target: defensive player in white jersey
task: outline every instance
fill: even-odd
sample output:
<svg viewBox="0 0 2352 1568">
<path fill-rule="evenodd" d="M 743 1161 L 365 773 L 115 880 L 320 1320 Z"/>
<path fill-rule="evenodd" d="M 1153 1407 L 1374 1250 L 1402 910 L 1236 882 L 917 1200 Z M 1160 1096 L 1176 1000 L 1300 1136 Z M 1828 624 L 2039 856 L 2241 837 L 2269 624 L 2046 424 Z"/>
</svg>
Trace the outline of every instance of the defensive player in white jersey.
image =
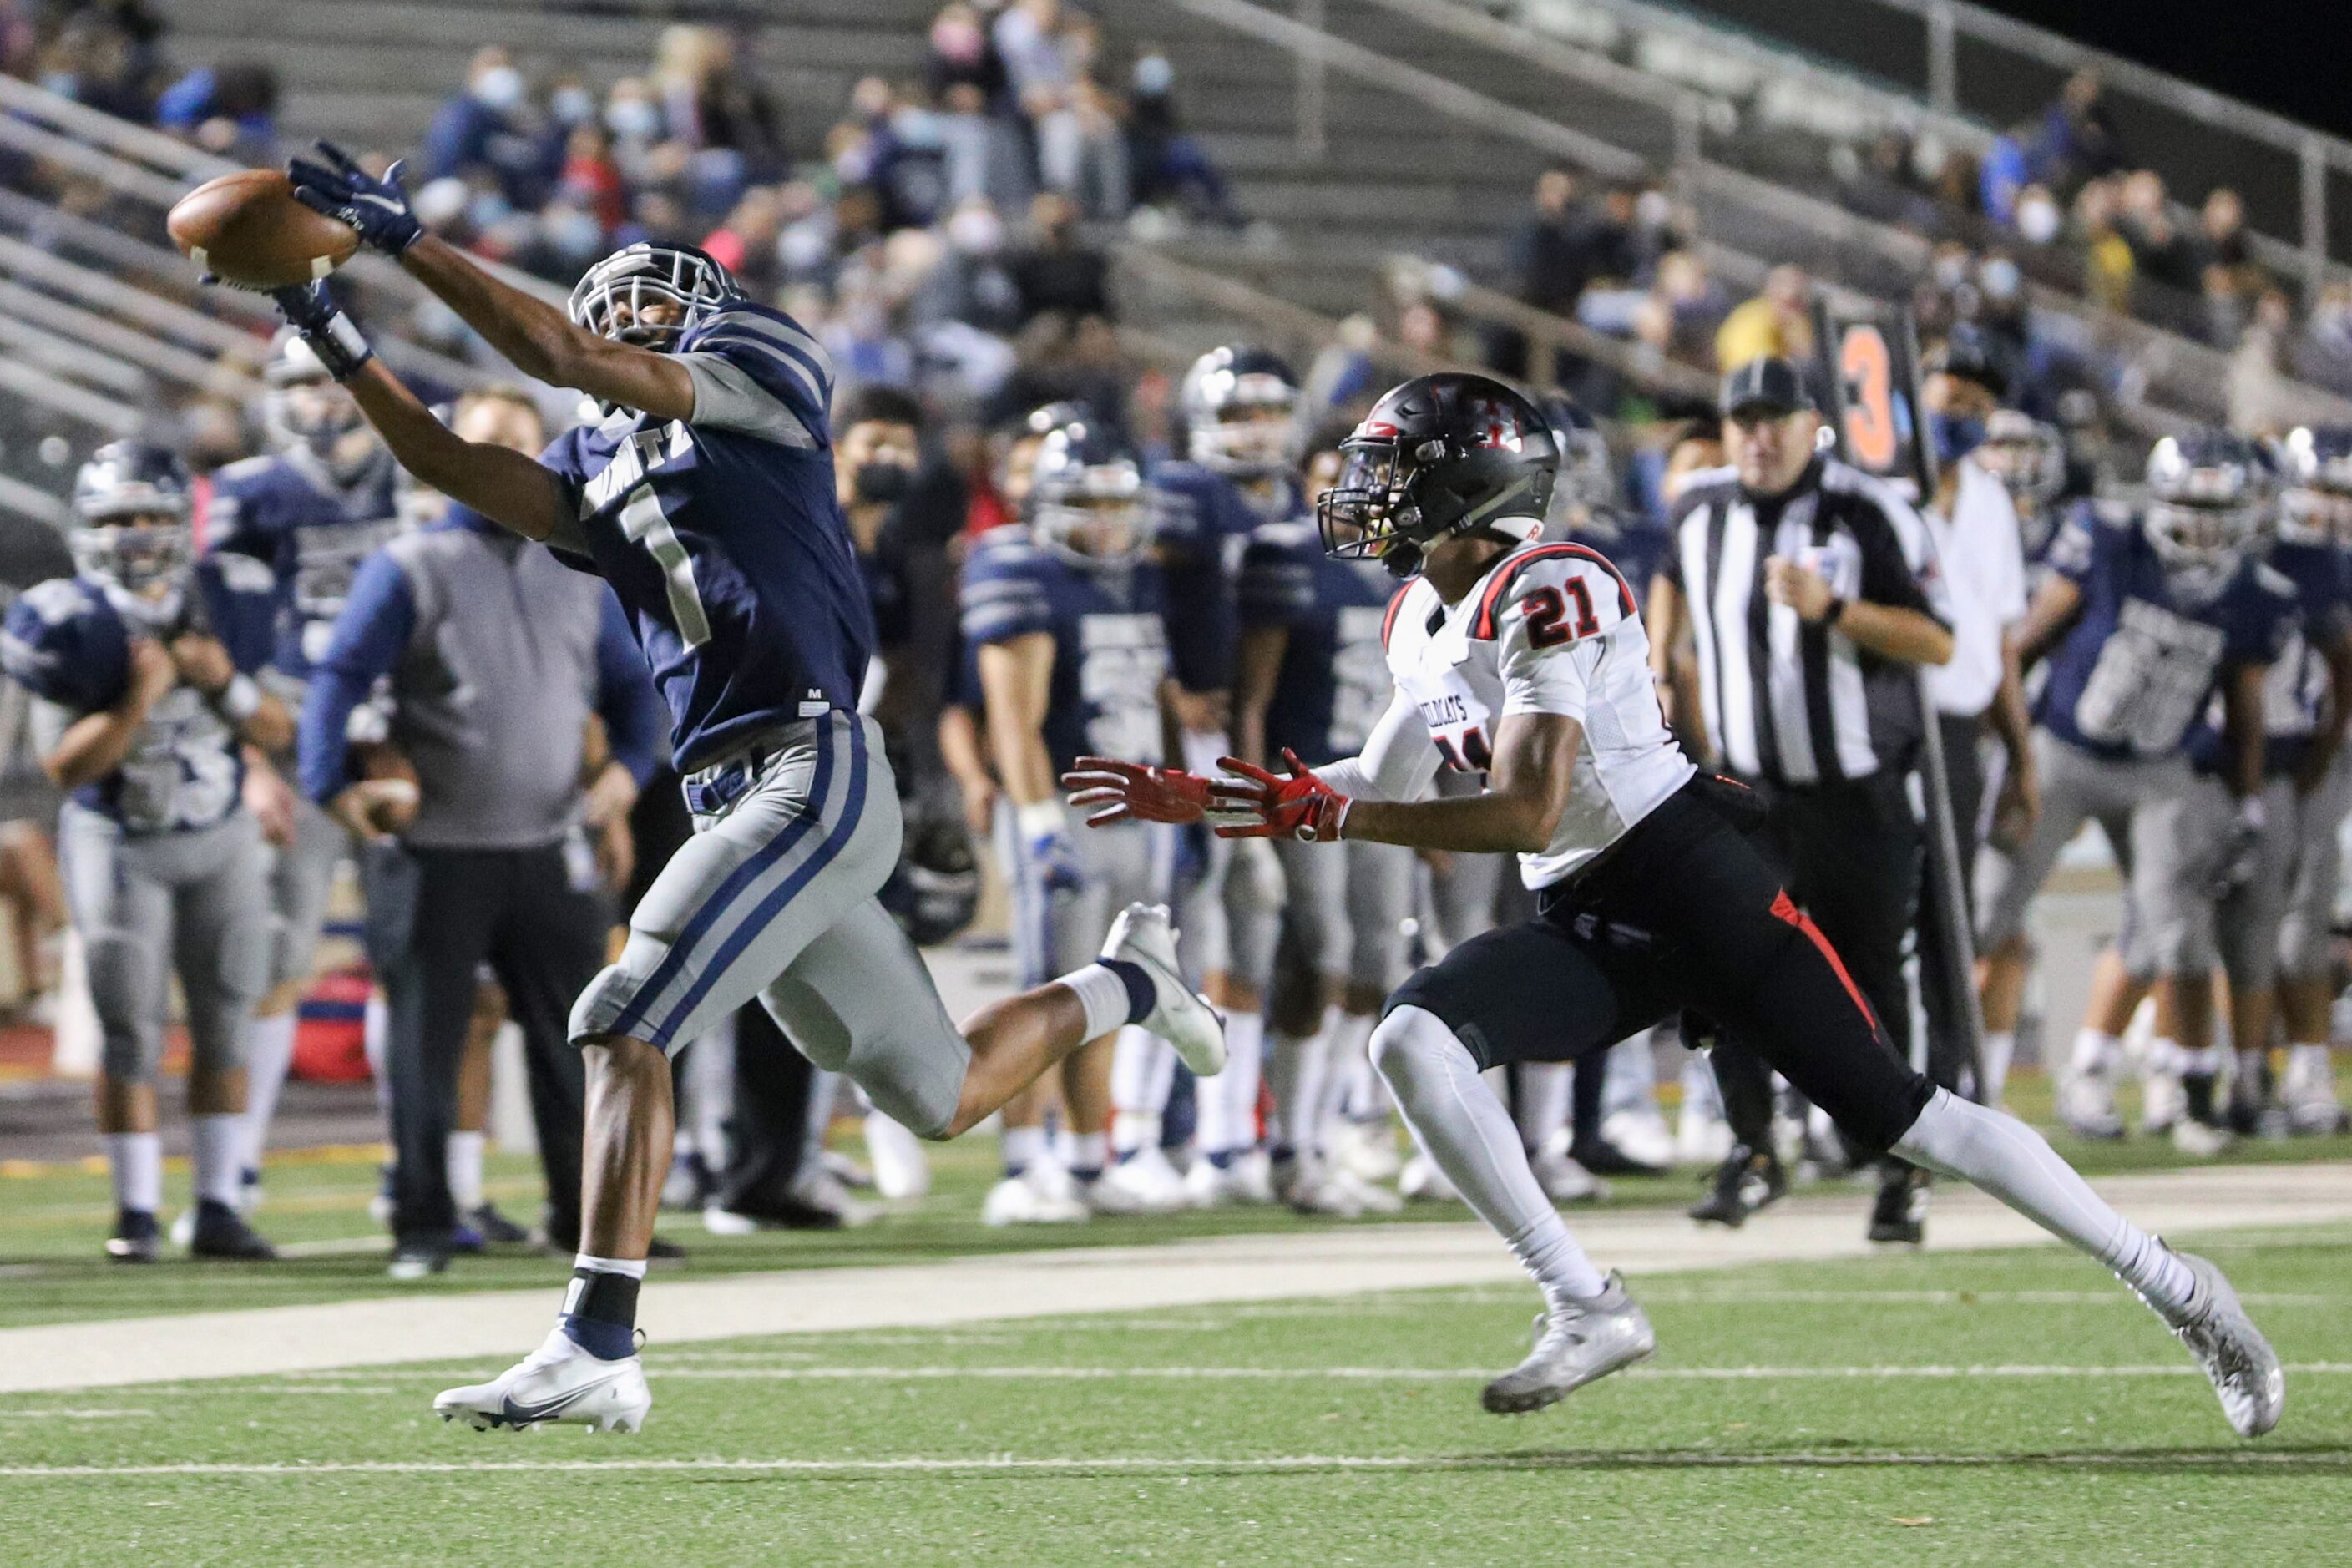
<svg viewBox="0 0 2352 1568">
<path fill-rule="evenodd" d="M 2179 1336 L 2214 1384 L 2233 1428 L 2252 1436 L 2275 1425 L 2284 1396 L 2283 1369 L 2219 1270 L 2125 1221 L 2024 1124 L 1939 1090 L 1896 1056 L 1840 960 L 1745 837 L 1743 791 L 1696 771 L 1667 732 L 1648 678 L 1648 641 L 1631 593 L 1612 565 L 1577 544 L 1535 544 L 1557 460 L 1543 418 L 1520 395 L 1485 376 L 1443 374 L 1410 381 L 1384 396 L 1347 444 L 1349 468 L 1318 503 L 1328 542 L 1414 578 L 1391 621 L 1387 655 L 1400 694 L 1358 757 L 1283 776 L 1230 759 L 1223 779 L 1090 759 L 1065 781 L 1093 819 L 1215 820 L 1225 836 L 1278 836 L 1322 844 L 1358 839 L 1462 852 L 1515 850 L 1540 917 L 1472 939 L 1399 988 L 1373 1037 L 1372 1055 L 1423 1146 L 1537 1280 L 1545 1297 L 1532 1353 L 1484 1391 L 1489 1411 L 1529 1412 L 1653 1352 L 1654 1333 L 1621 1280 L 1594 1268 L 1537 1184 L 1511 1118 L 1479 1074 L 1510 1061 L 1591 1056 L 1679 1008 L 1696 1012 L 1749 1044 L 1858 1143 L 1974 1183 L 2115 1270 Z M 1486 772 L 1486 788 L 1469 797 L 1421 799 L 1441 763 Z"/>
</svg>

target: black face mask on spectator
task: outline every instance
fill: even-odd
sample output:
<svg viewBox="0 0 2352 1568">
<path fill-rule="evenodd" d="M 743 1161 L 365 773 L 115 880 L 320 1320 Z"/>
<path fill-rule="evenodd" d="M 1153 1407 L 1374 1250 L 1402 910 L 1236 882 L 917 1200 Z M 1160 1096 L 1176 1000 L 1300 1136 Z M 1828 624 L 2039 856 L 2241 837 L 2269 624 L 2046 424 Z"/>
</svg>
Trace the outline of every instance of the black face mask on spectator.
<svg viewBox="0 0 2352 1568">
<path fill-rule="evenodd" d="M 888 504 L 902 500 L 911 489 L 912 470 L 905 465 L 893 461 L 875 461 L 861 465 L 855 473 L 853 486 L 855 499 L 861 503 Z"/>
</svg>

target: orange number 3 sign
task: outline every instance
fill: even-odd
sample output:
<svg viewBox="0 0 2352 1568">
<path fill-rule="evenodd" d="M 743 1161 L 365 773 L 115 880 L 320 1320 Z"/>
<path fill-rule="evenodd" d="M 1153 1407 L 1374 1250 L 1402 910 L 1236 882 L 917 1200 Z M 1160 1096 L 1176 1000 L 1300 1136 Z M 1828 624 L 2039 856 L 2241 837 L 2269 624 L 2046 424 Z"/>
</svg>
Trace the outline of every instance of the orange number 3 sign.
<svg viewBox="0 0 2352 1568">
<path fill-rule="evenodd" d="M 1885 475 L 1894 471 L 1898 453 L 1898 439 L 1893 410 L 1892 358 L 1885 339 L 1875 326 L 1864 323 L 1850 327 L 1840 344 L 1840 371 L 1845 392 L 1844 431 L 1849 447 L 1859 466 L 1871 473 Z"/>
</svg>

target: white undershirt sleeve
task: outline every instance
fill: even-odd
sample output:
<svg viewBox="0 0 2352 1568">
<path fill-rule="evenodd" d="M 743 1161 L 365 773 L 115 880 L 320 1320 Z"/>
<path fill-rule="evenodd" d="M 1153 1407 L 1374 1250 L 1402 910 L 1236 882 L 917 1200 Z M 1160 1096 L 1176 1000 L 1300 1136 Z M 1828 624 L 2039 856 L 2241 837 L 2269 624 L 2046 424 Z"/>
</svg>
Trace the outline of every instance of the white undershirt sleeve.
<svg viewBox="0 0 2352 1568">
<path fill-rule="evenodd" d="M 1400 802 L 1415 801 L 1429 788 L 1443 761 L 1416 705 L 1400 689 L 1369 737 L 1359 755 L 1315 770 L 1333 790 L 1347 796 Z"/>
</svg>

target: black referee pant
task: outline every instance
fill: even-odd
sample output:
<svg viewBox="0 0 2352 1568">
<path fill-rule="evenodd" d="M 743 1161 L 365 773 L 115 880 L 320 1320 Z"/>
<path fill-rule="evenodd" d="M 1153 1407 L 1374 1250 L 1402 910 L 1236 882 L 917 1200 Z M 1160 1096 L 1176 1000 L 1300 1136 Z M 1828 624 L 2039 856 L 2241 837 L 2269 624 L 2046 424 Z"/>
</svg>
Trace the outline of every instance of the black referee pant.
<svg viewBox="0 0 2352 1568">
<path fill-rule="evenodd" d="M 1954 939 L 1947 911 L 1952 896 L 1943 884 L 1946 872 L 1937 857 L 1926 855 L 1917 922 L 1921 997 L 1927 1022 L 1926 1069 L 1932 1082 L 1958 1095 L 1964 1077 L 1979 1077 L 1967 1022 L 1968 1000 L 1955 986 L 1973 984 L 1973 975 L 1953 964 Z M 1938 719 L 1958 862 L 1954 870 L 1961 911 L 1973 911 L 1973 879 L 1985 782 L 1980 749 L 1981 718 L 1942 715 Z"/>
<path fill-rule="evenodd" d="M 1898 1058 L 1908 1064 L 1912 1059 L 1911 999 L 1904 971 L 1911 944 L 1920 882 L 1924 835 L 1910 805 L 1905 770 L 1885 769 L 1866 778 L 1802 786 L 1748 781 L 1767 809 L 1757 846 L 1783 877 L 1786 889 L 1837 951 Z M 1772 1067 L 1727 1027 L 1710 1055 L 1734 1139 L 1751 1151 L 1769 1151 L 1772 1145 Z"/>
<path fill-rule="evenodd" d="M 547 1233 L 552 1246 L 575 1247 L 580 1217 L 584 1077 L 582 1057 L 567 1039 L 570 1008 L 601 968 L 611 913 L 603 894 L 575 889 L 562 844 L 517 850 L 426 849 L 386 842 L 369 850 L 368 948 L 387 1003 L 394 1169 L 395 1235 L 402 1245 L 446 1247 L 459 1221 L 446 1178 L 446 1148 L 454 1114 L 457 1078 L 474 1005 L 478 970 L 487 963 L 506 994 L 511 1017 L 522 1032 L 533 1119 L 548 1191 Z"/>
</svg>

